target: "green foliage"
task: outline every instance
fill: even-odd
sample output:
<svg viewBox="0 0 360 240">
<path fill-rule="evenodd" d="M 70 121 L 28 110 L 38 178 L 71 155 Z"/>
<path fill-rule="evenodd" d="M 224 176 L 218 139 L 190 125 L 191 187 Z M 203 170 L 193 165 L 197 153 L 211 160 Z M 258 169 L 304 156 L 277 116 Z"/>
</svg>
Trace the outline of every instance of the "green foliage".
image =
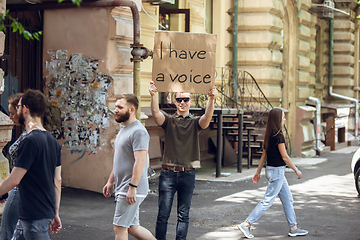
<svg viewBox="0 0 360 240">
<path fill-rule="evenodd" d="M 5 14 L 0 14 L 0 31 L 6 32 L 5 21 L 7 19 L 9 19 L 11 22 L 11 27 L 13 32 L 19 32 L 20 35 L 23 35 L 24 38 L 28 40 L 34 40 L 34 39 L 39 41 L 40 39 L 40 35 L 42 35 L 42 31 L 31 33 L 25 29 L 21 23 L 16 19 L 9 15 L 9 10 L 6 10 Z M 83 0 L 71 0 L 73 4 L 76 4 L 79 8 L 82 1 Z M 58 3 L 62 3 L 64 0 L 58 0 Z"/>
<path fill-rule="evenodd" d="M 8 19 L 12 22 L 11 23 L 12 32 L 19 32 L 19 34 L 24 36 L 25 39 L 30 40 L 38 40 L 40 39 L 40 35 L 42 35 L 42 31 L 31 33 L 25 29 L 21 23 L 16 19 L 11 16 L 10 17 L 9 10 L 6 10 L 5 14 L 0 14 L 0 31 L 6 32 L 6 28 L 4 23 L 6 19 Z"/>
<path fill-rule="evenodd" d="M 71 0 L 73 4 L 76 4 L 79 8 L 80 6 L 80 2 L 81 4 L 82 0 Z M 58 0 L 58 3 L 61 3 L 65 0 Z"/>
</svg>

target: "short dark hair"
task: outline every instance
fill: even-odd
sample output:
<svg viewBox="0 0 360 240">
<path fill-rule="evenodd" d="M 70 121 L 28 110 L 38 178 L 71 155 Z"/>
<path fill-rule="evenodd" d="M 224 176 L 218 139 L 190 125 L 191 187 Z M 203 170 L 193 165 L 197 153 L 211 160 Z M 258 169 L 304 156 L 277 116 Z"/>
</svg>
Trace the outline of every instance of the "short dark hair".
<svg viewBox="0 0 360 240">
<path fill-rule="evenodd" d="M 132 94 L 123 94 L 119 95 L 116 99 L 116 101 L 121 99 L 125 99 L 127 103 L 128 103 L 132 104 L 135 108 L 135 110 L 138 110 L 139 102 L 139 101 L 136 95 Z"/>
<path fill-rule="evenodd" d="M 47 102 L 46 98 L 44 94 L 38 90 L 35 90 L 30 89 L 26 90 L 21 99 L 21 104 L 27 107 L 30 111 L 30 115 L 33 117 L 42 117 L 45 112 L 47 109 Z"/>
<path fill-rule="evenodd" d="M 8 99 L 8 103 L 15 109 L 16 109 L 16 105 L 18 105 L 19 100 L 22 98 L 23 94 L 24 93 L 17 93 L 13 95 L 11 95 Z"/>
<path fill-rule="evenodd" d="M 185 92 L 175 92 L 175 99 L 178 93 L 188 93 L 191 100 L 192 94 L 191 93 Z"/>
</svg>

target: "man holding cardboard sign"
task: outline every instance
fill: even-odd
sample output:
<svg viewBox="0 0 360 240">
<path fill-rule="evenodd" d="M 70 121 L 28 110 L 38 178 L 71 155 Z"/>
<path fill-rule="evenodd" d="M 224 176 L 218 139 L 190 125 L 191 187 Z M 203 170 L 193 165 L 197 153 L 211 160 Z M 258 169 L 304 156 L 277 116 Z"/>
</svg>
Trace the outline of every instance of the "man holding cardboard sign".
<svg viewBox="0 0 360 240">
<path fill-rule="evenodd" d="M 159 92 L 185 92 L 207 94 L 210 88 L 215 85 L 215 71 L 216 49 L 216 35 L 212 34 L 175 32 L 169 31 L 156 31 L 154 40 L 152 77 L 157 87 Z"/>
<path fill-rule="evenodd" d="M 199 132 L 209 126 L 214 110 L 214 102 L 218 92 L 215 87 L 211 87 L 208 94 L 210 98 L 204 114 L 200 117 L 194 117 L 189 110 L 192 103 L 191 94 L 187 92 L 177 92 L 175 95 L 175 103 L 177 110 L 175 114 L 169 115 L 160 111 L 156 95 L 157 88 L 152 80 L 149 86 L 149 91 L 151 95 L 151 112 L 156 124 L 164 129 L 165 133 L 165 141 L 163 159 L 161 173 L 159 179 L 159 199 L 158 204 L 159 208 L 156 225 L 155 237 L 159 240 L 165 240 L 166 236 L 168 219 L 170 215 L 174 196 L 177 191 L 178 196 L 176 240 L 185 240 L 187 235 L 189 220 L 189 214 L 192 196 L 195 185 L 195 168 L 200 168 L 200 161 Z"/>
</svg>

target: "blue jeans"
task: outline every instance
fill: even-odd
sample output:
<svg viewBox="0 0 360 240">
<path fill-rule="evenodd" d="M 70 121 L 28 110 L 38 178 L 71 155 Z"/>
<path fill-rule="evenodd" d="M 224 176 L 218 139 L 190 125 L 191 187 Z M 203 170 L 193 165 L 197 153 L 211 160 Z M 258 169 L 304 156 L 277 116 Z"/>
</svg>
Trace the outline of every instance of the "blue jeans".
<svg viewBox="0 0 360 240">
<path fill-rule="evenodd" d="M 12 238 L 17 222 L 19 218 L 19 205 L 20 195 L 18 187 L 16 185 L 9 193 L 9 195 L 6 201 L 2 216 L 0 231 L 0 239 L 3 240 L 9 240 Z"/>
<path fill-rule="evenodd" d="M 177 217 L 176 240 L 185 240 L 187 235 L 189 223 L 189 214 L 191 202 L 192 197 L 195 186 L 195 169 L 190 171 L 176 172 L 169 170 L 162 169 L 159 179 L 159 194 L 158 207 L 159 207 L 157 219 L 156 226 L 155 236 L 157 240 L 166 240 L 166 235 L 167 229 L 168 219 L 170 215 L 174 197 L 176 191 L 177 193 Z"/>
<path fill-rule="evenodd" d="M 42 219 L 38 220 L 28 221 L 20 220 L 18 221 L 13 237 L 13 239 L 28 240 L 50 240 L 48 232 L 52 219 Z"/>
<path fill-rule="evenodd" d="M 271 207 L 276 197 L 279 196 L 282 203 L 283 207 L 289 226 L 290 227 L 296 225 L 296 217 L 295 212 L 293 206 L 293 198 L 291 193 L 289 187 L 288 183 L 285 177 L 285 166 L 278 167 L 266 166 L 266 176 L 268 180 L 268 186 L 265 195 L 263 199 L 254 209 L 251 213 L 246 220 L 248 223 L 252 224 L 259 219 L 266 210 Z"/>
</svg>

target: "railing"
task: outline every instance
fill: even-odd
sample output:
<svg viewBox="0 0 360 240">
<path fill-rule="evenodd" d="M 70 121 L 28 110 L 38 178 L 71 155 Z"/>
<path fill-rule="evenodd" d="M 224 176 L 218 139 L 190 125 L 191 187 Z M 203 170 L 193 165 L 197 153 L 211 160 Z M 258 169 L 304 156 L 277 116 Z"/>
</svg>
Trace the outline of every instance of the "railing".
<svg viewBox="0 0 360 240">
<path fill-rule="evenodd" d="M 234 75 L 233 69 L 229 68 L 216 69 L 216 81 L 221 80 L 221 85 L 216 85 L 219 93 L 215 101 L 215 107 L 222 108 L 236 108 L 245 110 L 245 115 L 250 115 L 255 121 L 255 127 L 260 128 L 265 128 L 267 120 L 268 113 L 273 107 L 261 89 L 254 77 L 248 71 L 238 70 Z M 200 94 L 193 94 L 192 97 L 196 108 L 206 108 L 208 100 L 208 95 Z M 284 132 L 288 145 L 288 150 L 291 151 L 291 141 L 286 126 L 284 126 Z M 239 81 L 233 81 L 234 76 Z M 238 89 L 234 94 L 233 89 Z M 288 155 L 292 155 L 290 151 Z M 233 87 L 235 83 L 237 86 Z"/>
</svg>

